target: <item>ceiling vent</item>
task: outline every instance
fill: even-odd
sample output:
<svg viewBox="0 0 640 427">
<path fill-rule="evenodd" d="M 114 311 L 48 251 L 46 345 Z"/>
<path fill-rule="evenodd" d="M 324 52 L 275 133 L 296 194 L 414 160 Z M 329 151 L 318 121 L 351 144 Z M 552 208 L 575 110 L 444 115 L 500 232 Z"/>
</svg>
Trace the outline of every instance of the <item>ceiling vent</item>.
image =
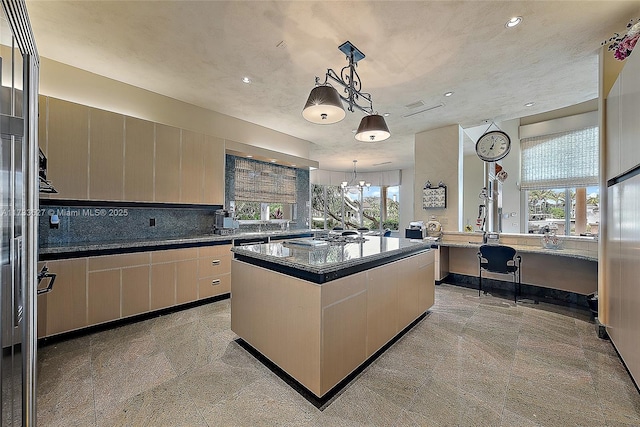
<svg viewBox="0 0 640 427">
<path fill-rule="evenodd" d="M 441 103 L 425 108 L 421 109 L 421 110 L 409 113 L 402 116 L 405 118 L 416 115 L 422 113 L 439 108 L 444 106 L 446 104 L 442 103 Z"/>
<path fill-rule="evenodd" d="M 421 107 L 425 105 L 423 101 L 420 100 L 406 105 L 405 106 L 406 108 L 411 109 L 415 109 Z"/>
</svg>

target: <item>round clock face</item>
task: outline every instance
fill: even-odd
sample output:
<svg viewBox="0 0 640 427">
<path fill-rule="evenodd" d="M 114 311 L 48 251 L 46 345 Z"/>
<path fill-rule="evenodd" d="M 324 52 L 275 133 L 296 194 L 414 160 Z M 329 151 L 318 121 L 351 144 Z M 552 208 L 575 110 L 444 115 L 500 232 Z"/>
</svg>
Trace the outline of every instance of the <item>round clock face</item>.
<svg viewBox="0 0 640 427">
<path fill-rule="evenodd" d="M 475 149 L 478 156 L 481 160 L 488 162 L 493 162 L 502 159 L 509 153 L 511 141 L 509 137 L 505 132 L 499 131 L 490 131 L 482 135 L 477 141 Z"/>
</svg>

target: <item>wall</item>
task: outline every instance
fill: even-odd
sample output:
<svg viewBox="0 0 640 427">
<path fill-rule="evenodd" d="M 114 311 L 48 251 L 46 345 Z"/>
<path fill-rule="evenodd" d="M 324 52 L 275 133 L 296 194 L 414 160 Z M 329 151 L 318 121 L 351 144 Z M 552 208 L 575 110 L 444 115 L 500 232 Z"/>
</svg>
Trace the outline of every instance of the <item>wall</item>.
<svg viewBox="0 0 640 427">
<path fill-rule="evenodd" d="M 404 237 L 404 229 L 409 227 L 409 223 L 414 220 L 414 210 L 415 202 L 414 197 L 415 169 L 403 169 L 401 172 L 401 183 L 399 191 L 399 199 L 400 203 L 399 210 L 399 226 L 400 236 Z"/>
<path fill-rule="evenodd" d="M 413 193 L 414 200 L 413 219 L 427 222 L 433 214 L 442 225 L 443 231 L 457 231 L 460 217 L 459 209 L 461 205 L 459 198 L 459 176 L 460 166 L 459 158 L 462 144 L 463 132 L 461 127 L 456 124 L 416 134 L 415 139 L 414 157 L 415 161 Z M 422 205 L 423 188 L 428 180 L 433 185 L 437 185 L 441 180 L 447 187 L 447 207 L 443 209 L 435 209 L 423 210 Z"/>
<path fill-rule="evenodd" d="M 40 94 L 126 115 L 173 126 L 276 151 L 298 157 L 309 158 L 311 143 L 273 130 L 155 93 L 54 61 L 41 57 L 40 80 Z"/>
<path fill-rule="evenodd" d="M 502 232 L 509 233 L 516 233 L 525 232 L 521 216 L 521 197 L 518 183 L 520 175 L 520 148 L 518 132 L 519 119 L 495 123 L 498 128 L 508 134 L 511 140 L 511 149 L 508 155 L 498 162 L 508 174 L 508 178 L 501 186 L 503 216 L 502 221 Z M 473 128 L 464 129 L 465 137 L 465 143 L 474 147 L 472 155 L 470 149 L 466 149 L 463 161 L 463 197 L 464 201 L 463 214 L 463 225 L 467 225 L 467 219 L 474 230 L 478 229 L 475 225 L 478 214 L 478 207 L 480 203 L 479 194 L 484 184 L 484 162 L 479 159 L 475 153 L 475 141 L 488 130 L 488 126 L 484 124 Z M 495 125 L 489 130 L 496 130 Z"/>
</svg>

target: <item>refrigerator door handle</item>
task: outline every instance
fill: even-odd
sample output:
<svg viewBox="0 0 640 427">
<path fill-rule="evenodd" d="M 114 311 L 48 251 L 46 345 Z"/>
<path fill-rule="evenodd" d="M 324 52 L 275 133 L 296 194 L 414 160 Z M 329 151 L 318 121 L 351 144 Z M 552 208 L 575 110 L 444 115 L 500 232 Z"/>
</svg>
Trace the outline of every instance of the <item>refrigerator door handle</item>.
<svg viewBox="0 0 640 427">
<path fill-rule="evenodd" d="M 21 254 L 22 248 L 22 237 L 13 238 L 13 272 L 14 278 L 13 282 L 14 320 L 14 326 L 17 327 L 22 320 L 23 316 L 22 289 L 22 258 Z"/>
</svg>

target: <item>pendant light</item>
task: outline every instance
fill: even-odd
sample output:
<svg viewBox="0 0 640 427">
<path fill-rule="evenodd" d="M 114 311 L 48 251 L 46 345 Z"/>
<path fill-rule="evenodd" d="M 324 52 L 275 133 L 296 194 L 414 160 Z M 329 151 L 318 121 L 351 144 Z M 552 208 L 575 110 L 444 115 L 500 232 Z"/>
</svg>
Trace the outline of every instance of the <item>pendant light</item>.
<svg viewBox="0 0 640 427">
<path fill-rule="evenodd" d="M 362 142 L 376 142 L 385 140 L 390 137 L 390 132 L 383 117 L 377 114 L 372 114 L 364 117 L 362 119 L 355 135 L 355 139 Z"/>
<path fill-rule="evenodd" d="M 318 124 L 330 124 L 338 122 L 347 115 L 341 102 L 348 104 L 348 110 L 352 112 L 356 109 L 363 111 L 366 115 L 362 120 L 355 136 L 356 140 L 364 142 L 376 142 L 385 140 L 390 137 L 390 132 L 383 117 L 379 115 L 374 110 L 370 93 L 361 91 L 362 85 L 361 80 L 356 70 L 357 63 L 365 57 L 364 53 L 347 41 L 337 48 L 347 56 L 348 64 L 338 73 L 332 69 L 328 69 L 325 75 L 324 83 L 320 83 L 320 78 L 316 76 L 316 85 L 312 90 L 302 112 L 303 117 L 310 122 Z M 334 87 L 329 84 L 329 80 L 343 87 L 345 96 L 341 95 Z"/>
<path fill-rule="evenodd" d="M 346 115 L 340 96 L 335 88 L 328 84 L 318 85 L 312 89 L 304 108 L 302 114 L 305 119 L 313 123 L 320 124 L 332 124 L 341 121 Z"/>
</svg>

